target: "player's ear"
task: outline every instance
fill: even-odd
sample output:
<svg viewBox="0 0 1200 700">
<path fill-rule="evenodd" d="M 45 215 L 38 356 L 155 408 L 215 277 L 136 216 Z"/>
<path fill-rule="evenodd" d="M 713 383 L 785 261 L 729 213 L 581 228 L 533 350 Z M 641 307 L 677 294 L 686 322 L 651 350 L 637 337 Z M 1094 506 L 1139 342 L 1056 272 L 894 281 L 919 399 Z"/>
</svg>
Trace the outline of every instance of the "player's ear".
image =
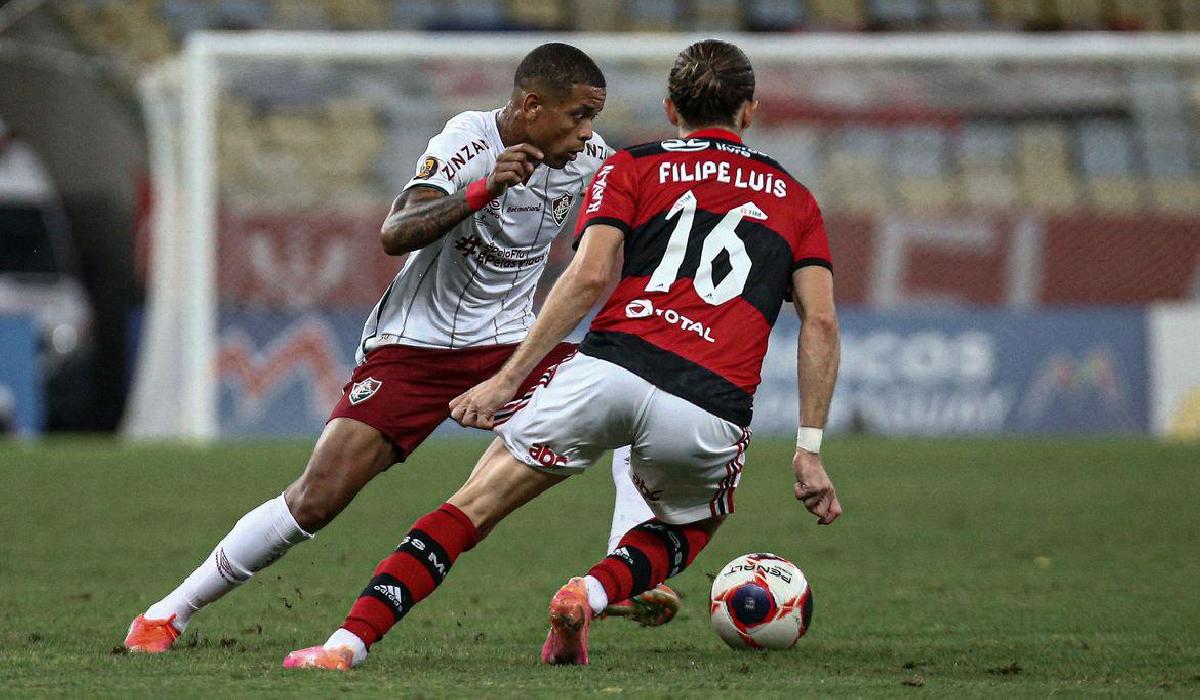
<svg viewBox="0 0 1200 700">
<path fill-rule="evenodd" d="M 740 129 L 743 130 L 747 129 L 751 125 L 753 114 L 757 109 L 759 104 L 758 100 L 752 100 L 744 103 L 742 107 L 740 117 L 739 116 Z"/>
<path fill-rule="evenodd" d="M 520 102 L 522 115 L 526 121 L 534 121 L 546 103 L 541 96 L 534 92 L 525 92 Z"/>
<path fill-rule="evenodd" d="M 663 106 L 669 123 L 678 128 L 680 120 L 677 109 L 672 100 L 668 97 L 663 99 Z"/>
</svg>

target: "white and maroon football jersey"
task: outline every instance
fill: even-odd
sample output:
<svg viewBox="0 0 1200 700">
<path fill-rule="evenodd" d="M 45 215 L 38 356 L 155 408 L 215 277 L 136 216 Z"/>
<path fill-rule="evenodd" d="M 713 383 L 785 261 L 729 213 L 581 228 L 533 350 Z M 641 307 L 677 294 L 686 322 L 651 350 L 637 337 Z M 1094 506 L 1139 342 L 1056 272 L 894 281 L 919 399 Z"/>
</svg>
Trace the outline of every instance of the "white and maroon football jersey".
<svg viewBox="0 0 1200 700">
<path fill-rule="evenodd" d="M 411 254 L 366 321 L 355 359 L 361 364 L 367 352 L 383 344 L 399 344 L 436 348 L 460 348 L 521 342 L 533 322 L 532 299 L 553 240 L 561 233 L 596 169 L 613 152 L 596 133 L 576 159 L 560 170 L 539 166 L 526 184 L 511 188 L 436 241 Z M 433 138 L 418 162 L 416 175 L 403 189 L 426 185 L 452 194 L 490 173 L 504 147 L 495 121 L 500 110 L 463 112 L 448 121 L 443 131 Z"/>
</svg>

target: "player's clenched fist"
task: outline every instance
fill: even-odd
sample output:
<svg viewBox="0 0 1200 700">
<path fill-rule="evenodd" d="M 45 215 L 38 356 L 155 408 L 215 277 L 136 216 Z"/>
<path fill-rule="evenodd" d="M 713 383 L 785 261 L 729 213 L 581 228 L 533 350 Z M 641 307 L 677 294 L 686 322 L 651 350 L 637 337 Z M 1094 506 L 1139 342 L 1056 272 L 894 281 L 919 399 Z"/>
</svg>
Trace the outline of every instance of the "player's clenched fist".
<svg viewBox="0 0 1200 700">
<path fill-rule="evenodd" d="M 487 192 L 494 197 L 501 195 L 510 187 L 526 182 L 544 156 L 543 152 L 531 145 L 524 143 L 520 143 L 505 149 L 498 157 L 492 172 L 487 176 L 486 185 Z"/>
<path fill-rule="evenodd" d="M 796 498 L 802 502 L 809 511 L 818 517 L 818 523 L 824 525 L 830 524 L 843 513 L 834 488 L 822 465 L 819 455 L 802 449 L 797 449 L 793 464 L 796 481 L 794 489 Z"/>
</svg>

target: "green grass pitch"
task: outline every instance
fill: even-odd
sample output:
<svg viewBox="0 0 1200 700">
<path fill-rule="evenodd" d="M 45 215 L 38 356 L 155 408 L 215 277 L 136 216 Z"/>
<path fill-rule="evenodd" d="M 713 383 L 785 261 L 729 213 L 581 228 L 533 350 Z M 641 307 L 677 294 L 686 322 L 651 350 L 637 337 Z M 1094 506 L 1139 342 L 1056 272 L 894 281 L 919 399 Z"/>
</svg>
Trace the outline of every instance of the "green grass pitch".
<svg viewBox="0 0 1200 700">
<path fill-rule="evenodd" d="M 856 438 L 829 440 L 825 456 L 847 512 L 833 527 L 819 528 L 791 497 L 789 443 L 760 439 L 751 447 L 735 514 L 692 568 L 672 581 L 686 598 L 680 616 L 667 627 L 646 630 L 623 621 L 602 621 L 593 628 L 591 667 L 550 669 L 537 666 L 548 598 L 567 576 L 582 572 L 603 552 L 613 491 L 605 464 L 560 486 L 503 524 L 491 538 L 459 560 L 443 589 L 409 615 L 374 652 L 365 667 L 348 674 L 284 671 L 279 664 L 287 650 L 320 642 L 335 627 L 380 558 L 391 551 L 413 520 L 441 502 L 463 480 L 485 442 L 433 439 L 409 462 L 378 478 L 333 526 L 194 619 L 177 651 L 158 657 L 122 654 L 119 647 L 130 619 L 177 583 L 244 512 L 277 493 L 302 468 L 309 443 L 234 444 L 205 448 L 135 446 L 84 438 L 0 446 L 0 694 L 328 696 L 332 694 L 450 696 L 624 694 L 642 697 L 933 693 L 941 695 L 1200 694 L 1200 448 L 1138 441 L 896 441 Z M 710 573 L 737 555 L 764 549 L 783 554 L 805 568 L 815 593 L 812 631 L 790 652 L 763 654 L 728 650 L 709 629 L 705 608 Z"/>
</svg>

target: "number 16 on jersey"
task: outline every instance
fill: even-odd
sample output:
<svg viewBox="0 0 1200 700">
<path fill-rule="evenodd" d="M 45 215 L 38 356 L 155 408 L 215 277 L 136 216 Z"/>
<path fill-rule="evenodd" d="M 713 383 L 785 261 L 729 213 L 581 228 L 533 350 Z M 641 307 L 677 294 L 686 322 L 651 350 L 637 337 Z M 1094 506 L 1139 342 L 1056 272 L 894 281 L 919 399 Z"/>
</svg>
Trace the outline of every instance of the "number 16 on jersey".
<svg viewBox="0 0 1200 700">
<path fill-rule="evenodd" d="M 697 294 L 708 304 L 718 307 L 743 293 L 752 264 L 743 242 L 736 232 L 737 225 L 746 217 L 765 221 L 768 217 L 752 202 L 748 202 L 727 212 L 723 218 L 705 234 L 700 259 L 700 265 L 693 282 Z M 685 256 L 694 225 L 698 201 L 692 191 L 688 191 L 675 201 L 666 216 L 668 220 L 678 217 L 662 259 L 645 287 L 645 292 L 667 292 L 677 278 Z M 714 283 L 713 274 L 714 262 L 723 251 L 727 254 L 731 271 L 718 283 Z"/>
</svg>

